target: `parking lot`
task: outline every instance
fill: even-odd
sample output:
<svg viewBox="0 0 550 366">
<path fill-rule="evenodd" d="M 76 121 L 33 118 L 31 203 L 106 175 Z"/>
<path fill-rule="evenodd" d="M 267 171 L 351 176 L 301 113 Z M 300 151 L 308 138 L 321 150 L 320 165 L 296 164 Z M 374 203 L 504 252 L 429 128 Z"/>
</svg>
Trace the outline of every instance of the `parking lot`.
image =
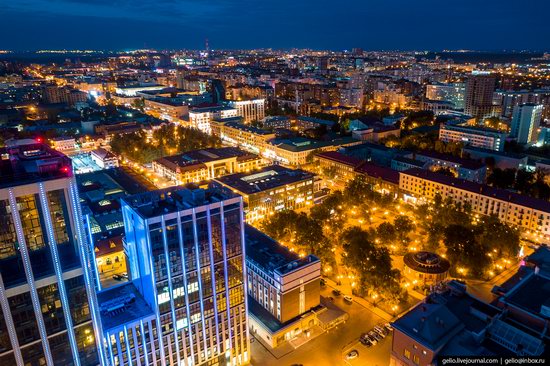
<svg viewBox="0 0 550 366">
<path fill-rule="evenodd" d="M 349 314 L 349 319 L 345 322 L 306 343 L 293 351 L 281 357 L 277 358 L 259 342 L 252 342 L 252 366 L 289 366 L 293 365 L 314 366 L 358 365 L 371 366 L 387 366 L 389 362 L 389 357 L 391 346 L 391 334 L 375 346 L 367 347 L 359 343 L 359 338 L 362 333 L 371 330 L 377 323 L 385 323 L 386 321 L 368 309 L 354 301 L 350 304 L 343 300 L 343 295 L 337 297 L 332 294 L 332 289 L 328 286 L 322 289 L 321 294 L 326 298 L 332 297 L 334 304 Z M 346 354 L 353 349 L 358 350 L 359 356 L 352 360 L 346 360 Z"/>
</svg>

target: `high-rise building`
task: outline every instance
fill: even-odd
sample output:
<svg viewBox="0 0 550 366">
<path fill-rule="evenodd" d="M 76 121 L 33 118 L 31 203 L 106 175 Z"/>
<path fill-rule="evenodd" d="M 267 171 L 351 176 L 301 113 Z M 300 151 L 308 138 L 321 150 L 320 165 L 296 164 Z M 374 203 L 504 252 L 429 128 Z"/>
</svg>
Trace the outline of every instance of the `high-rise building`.
<svg viewBox="0 0 550 366">
<path fill-rule="evenodd" d="M 254 121 L 261 121 L 265 116 L 265 99 L 259 98 L 260 99 L 243 100 L 239 100 L 229 101 L 228 105 L 233 108 L 237 109 L 237 115 L 242 117 L 244 122 L 247 123 Z"/>
<path fill-rule="evenodd" d="M 464 109 L 464 101 L 465 87 L 463 83 L 435 83 L 426 86 L 426 99 L 436 101 L 444 101 L 453 103 L 453 108 L 460 110 Z"/>
<path fill-rule="evenodd" d="M 111 363 L 127 365 L 244 365 L 249 363 L 250 353 L 245 282 L 246 275 L 242 197 L 232 194 L 222 194 L 219 190 L 187 189 L 178 187 L 143 193 L 121 199 L 126 234 L 125 245 L 131 282 L 99 294 L 100 305 L 104 311 L 102 315 L 103 328 L 106 335 Z M 143 304 L 136 307 L 136 301 Z"/>
<path fill-rule="evenodd" d="M 69 158 L 43 144 L 27 140 L 17 142 L 0 150 L 0 361 L 0 365 L 93 365 L 102 364 L 102 350 L 98 348 L 101 331 L 95 326 L 99 316 L 93 288 L 89 280 L 90 258 L 87 251 L 79 197 Z"/>
<path fill-rule="evenodd" d="M 465 90 L 464 107 L 464 112 L 478 119 L 482 119 L 491 116 L 493 111 L 493 95 L 495 88 L 496 78 L 487 72 L 477 72 L 473 72 L 467 79 Z"/>
<path fill-rule="evenodd" d="M 542 117 L 543 105 L 527 104 L 517 105 L 514 109 L 511 125 L 511 132 L 510 136 L 516 138 L 518 143 L 526 144 L 529 143 L 536 143 L 538 136 L 538 129 Z"/>
</svg>

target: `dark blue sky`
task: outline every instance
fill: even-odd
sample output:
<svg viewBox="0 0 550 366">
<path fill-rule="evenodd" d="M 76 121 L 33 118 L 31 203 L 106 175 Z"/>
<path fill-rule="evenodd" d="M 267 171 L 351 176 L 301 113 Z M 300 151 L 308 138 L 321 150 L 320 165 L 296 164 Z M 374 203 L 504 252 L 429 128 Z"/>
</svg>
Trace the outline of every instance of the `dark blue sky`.
<svg viewBox="0 0 550 366">
<path fill-rule="evenodd" d="M 74 48 L 85 49 L 184 48 L 204 48 L 204 38 L 209 37 L 211 48 L 249 48 L 270 47 L 277 48 L 306 47 L 320 49 L 340 49 L 359 47 L 366 49 L 414 49 L 431 50 L 467 48 L 485 50 L 518 49 L 550 50 L 550 0 L 544 0 L 397 0 L 129 0 L 0 0 L 0 48 L 17 50 Z"/>
</svg>

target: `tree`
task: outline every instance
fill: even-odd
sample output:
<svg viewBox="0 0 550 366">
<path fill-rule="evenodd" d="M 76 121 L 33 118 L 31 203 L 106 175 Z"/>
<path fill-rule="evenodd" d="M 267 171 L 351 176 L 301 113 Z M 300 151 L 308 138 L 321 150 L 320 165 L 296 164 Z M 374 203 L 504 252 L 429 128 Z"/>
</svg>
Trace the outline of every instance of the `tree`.
<svg viewBox="0 0 550 366">
<path fill-rule="evenodd" d="M 352 269 L 357 275 L 359 279 L 359 287 L 361 291 L 368 293 L 374 290 L 387 295 L 395 291 L 400 292 L 399 283 L 400 274 L 398 270 L 392 268 L 391 258 L 389 252 L 386 248 L 376 246 L 370 239 L 368 232 L 365 231 L 358 227 L 352 227 L 345 230 L 341 235 L 340 240 L 343 244 L 344 253 L 342 258 L 344 264 Z"/>
<path fill-rule="evenodd" d="M 512 258 L 517 257 L 520 247 L 520 233 L 499 220 L 497 216 L 491 215 L 492 216 L 485 217 L 477 227 L 478 240 L 482 246 L 488 248 L 497 258 L 504 257 Z"/>
<path fill-rule="evenodd" d="M 487 256 L 488 248 L 482 243 L 477 241 L 475 235 L 474 230 L 470 227 L 452 224 L 444 229 L 445 244 L 447 251 L 447 256 L 454 267 L 454 271 L 462 275 L 471 274 L 475 276 L 479 276 L 483 274 L 489 263 Z"/>
<path fill-rule="evenodd" d="M 406 240 L 408 235 L 415 227 L 412 220 L 408 217 L 403 215 L 399 215 L 395 218 L 394 222 L 394 225 L 397 236 L 401 244 L 403 244 Z"/>
<path fill-rule="evenodd" d="M 390 244 L 394 242 L 397 238 L 397 233 L 395 228 L 392 224 L 388 222 L 384 222 L 379 225 L 376 230 L 376 235 L 382 244 Z"/>
<path fill-rule="evenodd" d="M 143 113 L 144 112 L 145 104 L 144 98 L 138 98 L 134 100 L 132 104 L 132 107 L 139 110 L 139 111 Z"/>
</svg>

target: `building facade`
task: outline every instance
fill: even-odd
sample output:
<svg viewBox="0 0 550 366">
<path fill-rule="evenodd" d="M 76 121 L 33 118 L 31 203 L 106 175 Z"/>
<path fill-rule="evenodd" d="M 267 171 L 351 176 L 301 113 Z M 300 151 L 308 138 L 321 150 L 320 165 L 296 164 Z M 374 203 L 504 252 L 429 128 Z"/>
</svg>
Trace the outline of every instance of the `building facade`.
<svg viewBox="0 0 550 366">
<path fill-rule="evenodd" d="M 87 251 L 77 188 L 72 172 L 70 159 L 42 144 L 11 145 L 1 151 L 0 170 L 0 219 L 3 223 L 0 233 L 0 365 L 93 365 L 102 364 L 102 351 L 98 346 L 102 331 L 92 324 L 97 324 L 98 317 L 94 288 L 88 280 L 89 276 L 90 257 Z"/>
<path fill-rule="evenodd" d="M 542 105 L 529 104 L 515 105 L 511 125 L 511 132 L 510 136 L 516 138 L 518 143 L 525 144 L 537 143 L 539 126 L 542 117 L 543 107 Z"/>
<path fill-rule="evenodd" d="M 129 258 L 130 286 L 135 286 L 137 292 L 130 287 L 126 293 L 117 295 L 117 302 L 109 305 L 110 296 L 99 300 L 105 310 L 120 307 L 124 308 L 129 299 L 143 300 L 145 304 L 139 312 L 127 314 L 131 318 L 124 322 L 113 320 L 125 314 L 105 315 L 103 320 L 111 325 L 103 328 L 109 330 L 108 339 L 110 358 L 120 360 L 133 359 L 128 364 L 167 365 L 248 365 L 250 358 L 250 342 L 247 329 L 246 274 L 244 241 L 243 206 L 242 198 L 232 194 L 222 194 L 216 190 L 174 188 L 149 192 L 128 197 L 122 200 L 122 208 L 126 231 L 125 249 Z M 128 332 L 128 323 L 143 336 L 143 325 L 148 324 L 147 336 L 153 334 L 153 340 L 136 343 L 136 331 Z"/>
<path fill-rule="evenodd" d="M 241 100 L 229 101 L 229 106 L 237 110 L 237 115 L 242 117 L 245 123 L 249 123 L 253 121 L 260 121 L 265 118 L 265 99 L 261 98 L 259 99 L 245 100 Z"/>
<path fill-rule="evenodd" d="M 507 134 L 496 130 L 453 123 L 444 123 L 440 125 L 439 135 L 439 139 L 444 142 L 460 142 L 474 147 L 498 151 L 504 151 L 504 145 Z"/>
<path fill-rule="evenodd" d="M 478 119 L 489 117 L 493 114 L 493 95 L 495 88 L 496 78 L 491 74 L 484 72 L 473 72 L 467 79 L 465 88 L 464 111 L 467 114 Z"/>
</svg>

